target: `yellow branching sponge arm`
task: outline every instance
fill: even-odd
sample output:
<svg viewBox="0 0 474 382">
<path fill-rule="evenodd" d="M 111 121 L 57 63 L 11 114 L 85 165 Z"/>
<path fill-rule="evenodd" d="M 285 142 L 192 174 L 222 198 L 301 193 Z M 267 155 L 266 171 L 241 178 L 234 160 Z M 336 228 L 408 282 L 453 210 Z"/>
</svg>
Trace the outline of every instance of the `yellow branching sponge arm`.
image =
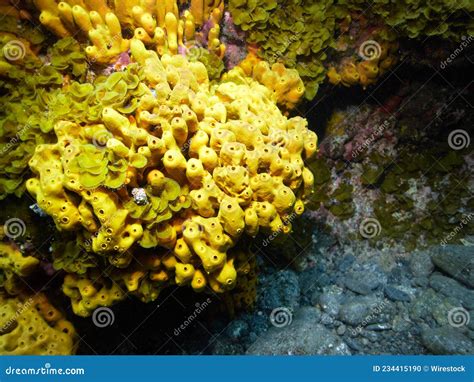
<svg viewBox="0 0 474 382">
<path fill-rule="evenodd" d="M 57 2 L 53 0 L 34 0 L 35 5 L 41 12 L 39 20 L 42 24 L 59 37 L 65 37 L 78 35 L 83 39 L 88 39 L 92 44 L 85 49 L 91 61 L 106 64 L 114 62 L 120 54 L 128 51 L 131 41 L 135 39 L 142 41 L 149 47 L 153 47 L 160 56 L 164 54 L 177 54 L 180 47 L 184 52 L 190 47 L 194 46 L 198 37 L 208 41 L 208 49 L 222 58 L 226 48 L 219 40 L 220 31 L 219 24 L 222 17 L 223 2 L 189 1 L 189 9 L 180 14 L 178 0 L 154 1 L 137 0 L 93 1 L 80 1 L 68 0 Z M 206 37 L 196 33 L 206 22 L 210 22 L 212 26 Z M 125 38 L 131 32 L 133 36 L 131 39 Z"/>
</svg>

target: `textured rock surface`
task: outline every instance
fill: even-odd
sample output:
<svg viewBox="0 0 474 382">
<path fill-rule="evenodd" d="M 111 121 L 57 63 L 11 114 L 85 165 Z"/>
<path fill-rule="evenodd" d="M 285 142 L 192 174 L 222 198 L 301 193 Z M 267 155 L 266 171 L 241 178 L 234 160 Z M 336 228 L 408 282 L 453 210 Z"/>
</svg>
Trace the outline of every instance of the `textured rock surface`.
<svg viewBox="0 0 474 382">
<path fill-rule="evenodd" d="M 430 253 L 429 251 L 416 251 L 411 254 L 409 261 L 409 266 L 412 273 L 415 277 L 425 277 L 429 276 L 432 272 L 434 268 L 433 264 L 431 260 Z"/>
<path fill-rule="evenodd" d="M 325 288 L 323 293 L 319 297 L 318 302 L 323 311 L 332 316 L 337 316 L 339 312 L 341 303 L 343 298 L 343 293 L 342 289 L 334 286 L 329 287 Z"/>
<path fill-rule="evenodd" d="M 448 245 L 444 247 L 439 247 L 437 251 L 432 256 L 432 260 L 435 265 L 445 272 L 461 282 L 474 289 L 474 247 L 470 246 L 454 245 Z"/>
<path fill-rule="evenodd" d="M 437 273 L 434 273 L 430 278 L 430 286 L 437 291 L 447 296 L 452 297 L 457 299 L 468 309 L 474 309 L 474 291 L 468 289 L 455 280 Z"/>
<path fill-rule="evenodd" d="M 354 297 L 342 305 L 339 314 L 339 318 L 344 322 L 348 324 L 356 326 L 362 323 L 367 320 L 371 322 L 371 310 L 375 308 L 379 304 L 382 302 L 372 297 Z"/>
<path fill-rule="evenodd" d="M 296 273 L 290 270 L 283 270 L 273 274 L 261 281 L 262 288 L 260 288 L 259 301 L 259 306 L 263 309 L 273 310 L 274 308 L 285 307 L 290 309 L 294 309 L 299 306 L 300 289 Z"/>
<path fill-rule="evenodd" d="M 307 355 L 316 354 L 321 355 L 325 354 L 330 355 L 347 355 L 351 354 L 347 345 L 336 335 L 322 325 L 317 322 L 318 314 L 317 309 L 306 307 L 298 310 L 295 315 L 291 324 L 283 328 L 272 328 L 266 333 L 257 339 L 258 340 L 247 349 L 247 354 L 256 355 Z"/>
<path fill-rule="evenodd" d="M 425 330 L 422 334 L 422 340 L 424 345 L 434 354 L 474 354 L 474 345 L 471 339 L 470 339 L 458 330 L 450 327 L 443 327 L 439 328 Z"/>
<path fill-rule="evenodd" d="M 404 301 L 406 302 L 410 301 L 410 296 L 405 292 L 401 290 L 400 289 L 390 285 L 387 285 L 384 290 L 385 291 L 385 295 L 390 299 L 394 301 Z"/>
</svg>

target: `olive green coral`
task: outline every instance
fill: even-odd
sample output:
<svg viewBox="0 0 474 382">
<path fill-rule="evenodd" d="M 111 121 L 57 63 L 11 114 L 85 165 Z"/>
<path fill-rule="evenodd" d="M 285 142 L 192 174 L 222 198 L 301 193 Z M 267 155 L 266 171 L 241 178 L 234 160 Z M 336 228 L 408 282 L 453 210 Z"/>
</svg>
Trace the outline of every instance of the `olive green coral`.
<svg viewBox="0 0 474 382">
<path fill-rule="evenodd" d="M 381 228 L 374 240 L 382 240 L 391 245 L 403 246 L 408 250 L 429 245 L 439 245 L 450 231 L 449 240 L 456 242 L 471 234 L 473 229 L 471 210 L 474 200 L 469 192 L 469 179 L 466 174 L 470 161 L 471 147 L 466 147 L 461 150 L 453 150 L 448 143 L 438 139 L 446 127 L 444 123 L 434 123 L 429 133 L 417 126 L 425 126 L 426 121 L 432 121 L 433 111 L 442 103 L 450 90 L 435 86 L 418 92 L 419 88 L 417 83 L 412 90 L 417 96 L 410 97 L 410 106 L 397 114 L 397 118 L 390 118 L 384 109 L 364 105 L 355 111 L 351 108 L 344 112 L 334 112 L 326 128 L 326 138 L 321 144 L 324 155 L 308 164 L 315 176 L 315 190 L 308 206 L 316 211 L 313 215 L 337 234 L 350 240 L 365 238 L 358 229 L 361 220 L 369 216 L 377 220 Z M 471 125 L 470 119 L 463 120 L 458 112 L 464 107 L 461 101 L 450 106 L 456 113 L 451 114 L 447 108 L 446 118 L 457 118 L 461 128 L 467 131 Z M 440 94 L 432 95 L 435 87 Z"/>
<path fill-rule="evenodd" d="M 387 196 L 374 201 L 374 212 L 382 227 L 384 235 L 395 240 L 405 242 L 408 249 L 412 249 L 420 244 L 420 234 L 427 244 L 438 243 L 445 233 L 455 231 L 460 225 L 467 234 L 472 234 L 474 227 L 471 221 L 471 213 L 473 200 L 469 192 L 469 181 L 463 176 L 467 162 L 463 156 L 452 150 L 448 151 L 438 147 L 433 147 L 420 152 L 411 152 L 411 155 L 399 159 L 394 167 L 389 169 L 382 177 L 380 171 L 386 164 L 389 159 L 384 157 L 375 159 L 376 166 L 372 174 L 371 182 L 381 182 L 380 189 Z M 432 190 L 436 192 L 433 197 L 426 200 L 419 200 L 413 197 L 416 193 L 427 189 Z M 452 197 L 442 199 L 438 195 L 445 195 L 450 192 Z M 423 179 L 419 185 L 415 184 L 414 179 Z M 436 163 L 431 162 L 433 157 L 437 158 Z"/>
<path fill-rule="evenodd" d="M 248 42 L 256 44 L 260 48 L 259 53 L 269 63 L 281 62 L 290 68 L 296 68 L 304 82 L 306 89 L 305 96 L 309 99 L 314 98 L 320 83 L 324 82 L 325 74 L 323 62 L 326 58 L 326 51 L 334 38 L 336 23 L 335 11 L 332 0 L 317 2 L 305 0 L 298 1 L 282 0 L 253 1 L 249 0 L 229 0 L 229 9 L 233 16 L 233 21 L 248 33 Z"/>
<path fill-rule="evenodd" d="M 86 273 L 89 268 L 94 268 L 98 266 L 98 260 L 88 251 L 91 251 L 90 247 L 91 243 L 79 235 L 76 239 L 57 241 L 52 244 L 52 260 L 54 269 L 59 270 L 63 270 L 68 273 L 74 273 L 80 275 Z"/>
<path fill-rule="evenodd" d="M 77 41 L 71 37 L 67 37 L 56 42 L 50 49 L 51 61 L 51 66 L 60 71 L 65 71 L 69 70 L 75 78 L 80 78 L 84 77 L 87 69 L 86 57 L 85 53 Z"/>
<path fill-rule="evenodd" d="M 0 98 L 3 106 L 0 112 L 0 150 L 1 154 L 0 167 L 0 199 L 4 198 L 9 194 L 21 195 L 24 190 L 24 177 L 28 162 L 34 152 L 36 145 L 52 141 L 54 137 L 51 133 L 54 123 L 63 116 L 71 112 L 79 118 L 88 114 L 87 106 L 83 101 L 85 96 L 78 94 L 76 85 L 63 89 L 65 78 L 69 76 L 80 78 L 85 75 L 85 56 L 77 42 L 72 39 L 58 41 L 49 48 L 48 54 L 52 65 L 44 65 L 44 61 L 35 56 L 27 64 L 22 60 L 15 60 L 8 64 L 8 70 L 0 74 L 0 86 L 5 92 Z M 21 53 L 22 47 L 28 47 L 20 40 L 14 40 L 20 43 L 17 47 Z M 24 54 L 29 57 L 27 49 Z"/>
<path fill-rule="evenodd" d="M 421 36 L 440 36 L 447 39 L 451 38 L 459 40 L 462 36 L 474 34 L 474 21 L 472 17 L 474 10 L 474 4 L 470 1 L 436 0 L 426 2 L 422 0 L 388 0 L 376 0 L 371 3 L 368 12 L 378 18 L 384 23 L 395 29 L 400 35 L 404 35 L 411 38 L 415 38 Z M 339 0 L 338 4 L 344 11 L 340 10 L 340 12 L 353 11 L 360 11 L 367 12 L 367 6 L 365 1 L 361 0 Z"/>
<path fill-rule="evenodd" d="M 16 12 L 2 12 L 2 22 L 0 25 L 0 32 L 5 32 L 17 35 L 19 35 L 23 38 L 28 41 L 35 46 L 42 44 L 46 40 L 46 36 L 41 30 L 30 23 L 21 21 L 19 15 L 11 16 Z M 14 7 L 15 11 L 18 9 Z"/>
<path fill-rule="evenodd" d="M 460 40 L 463 36 L 474 35 L 474 6 L 468 1 L 435 0 L 427 3 L 421 0 L 414 1 L 378 0 L 368 3 L 363 0 L 328 0 L 316 2 L 307 0 L 267 0 L 263 1 L 245 0 L 230 0 L 228 5 L 235 24 L 247 33 L 247 42 L 257 45 L 259 55 L 271 63 L 280 62 L 291 68 L 297 69 L 306 87 L 305 97 L 309 99 L 314 98 L 319 86 L 324 80 L 327 69 L 332 83 L 342 83 L 346 85 L 360 83 L 364 86 L 373 83 L 378 76 L 389 68 L 397 60 L 392 58 L 388 62 L 386 58 L 380 62 L 363 62 L 362 65 L 353 64 L 351 59 L 347 62 L 339 62 L 340 58 L 339 48 L 346 43 L 352 45 L 357 40 L 354 35 L 382 27 L 381 41 L 393 41 L 393 33 L 399 38 L 408 37 L 438 36 Z M 329 66 L 325 64 L 327 56 L 331 56 L 333 62 Z M 354 24 L 354 30 L 348 31 L 347 24 Z"/>
</svg>

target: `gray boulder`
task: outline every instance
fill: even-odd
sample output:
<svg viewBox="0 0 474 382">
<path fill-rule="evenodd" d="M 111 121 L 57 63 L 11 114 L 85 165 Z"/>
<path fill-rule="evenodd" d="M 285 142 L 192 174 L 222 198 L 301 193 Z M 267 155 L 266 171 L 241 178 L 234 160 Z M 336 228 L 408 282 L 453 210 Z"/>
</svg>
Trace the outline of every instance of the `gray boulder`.
<svg viewBox="0 0 474 382">
<path fill-rule="evenodd" d="M 431 260 L 430 252 L 426 251 L 416 251 L 412 252 L 409 260 L 409 267 L 412 274 L 417 278 L 423 278 L 427 277 L 433 272 L 434 266 Z"/>
<path fill-rule="evenodd" d="M 468 289 L 455 280 L 451 278 L 442 275 L 438 273 L 434 273 L 430 278 L 430 285 L 433 289 L 446 296 L 455 298 L 461 302 L 467 309 L 474 309 L 474 291 Z"/>
<path fill-rule="evenodd" d="M 339 319 L 347 324 L 354 326 L 361 324 L 367 325 L 368 323 L 372 323 L 376 317 L 384 308 L 386 304 L 375 297 L 371 296 L 356 296 L 347 300 L 341 307 L 339 311 Z"/>
<path fill-rule="evenodd" d="M 447 354 L 460 354 L 464 355 L 469 354 L 473 354 L 474 351 L 473 342 L 458 329 L 450 327 L 440 327 L 442 328 L 426 329 L 422 334 L 422 341 L 424 346 L 431 352 L 438 355 Z"/>
<path fill-rule="evenodd" d="M 474 288 L 474 246 L 452 245 L 446 245 L 445 247 L 441 246 L 433 253 L 432 258 L 433 263 L 443 271 L 459 281 L 472 288 Z"/>
</svg>

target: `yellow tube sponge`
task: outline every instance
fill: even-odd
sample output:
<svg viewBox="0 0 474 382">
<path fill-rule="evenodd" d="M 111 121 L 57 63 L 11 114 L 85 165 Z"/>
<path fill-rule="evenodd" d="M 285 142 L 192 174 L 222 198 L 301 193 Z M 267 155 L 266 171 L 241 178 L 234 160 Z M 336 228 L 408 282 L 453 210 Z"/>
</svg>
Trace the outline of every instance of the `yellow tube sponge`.
<svg viewBox="0 0 474 382">
<path fill-rule="evenodd" d="M 93 45 L 86 48 L 86 52 L 91 59 L 100 63 L 107 63 L 118 56 L 119 54 L 128 50 L 130 42 L 122 37 L 121 28 L 118 18 L 114 13 L 106 13 L 104 20 L 103 20 L 98 13 L 93 13 L 91 11 L 90 16 L 94 16 L 94 28 L 88 30 L 88 36 Z"/>
<path fill-rule="evenodd" d="M 189 52 L 191 48 L 203 45 L 222 58 L 226 48 L 219 39 L 219 23 L 222 17 L 223 2 L 219 1 L 210 3 L 206 2 L 186 1 L 168 0 L 164 1 L 144 0 L 86 1 L 66 0 L 59 2 L 52 0 L 35 0 L 35 5 L 41 12 L 39 21 L 59 37 L 75 36 L 79 30 L 83 38 L 87 38 L 92 44 L 86 48 L 86 53 L 92 61 L 102 64 L 108 64 L 114 62 L 120 54 L 127 51 L 134 38 L 154 48 L 160 56 L 167 54 L 178 54 L 178 47 L 185 53 Z M 178 6 L 184 3 L 189 3 L 189 9 L 180 14 Z M 209 31 L 202 27 L 207 22 L 213 25 Z M 131 39 L 123 38 L 129 31 L 134 35 Z"/>
<path fill-rule="evenodd" d="M 39 293 L 33 296 L 10 297 L 0 294 L 0 325 L 2 329 L 0 333 L 0 354 L 5 355 L 67 355 L 74 354 L 76 347 L 76 334 L 73 325 L 65 319 L 62 313 L 52 306 L 44 294 Z"/>
<path fill-rule="evenodd" d="M 194 276 L 195 270 L 192 264 L 185 264 L 177 263 L 175 268 L 176 276 L 175 275 L 176 284 L 180 286 L 190 283 Z"/>
<path fill-rule="evenodd" d="M 107 273 L 94 283 L 94 272 L 88 269 L 80 274 L 67 274 L 62 290 L 71 299 L 74 312 L 82 316 L 90 315 L 97 306 L 109 306 L 130 293 L 145 301 L 153 301 L 164 287 L 175 284 L 201 291 L 207 288 L 224 293 L 238 285 L 239 269 L 249 262 L 245 255 L 235 256 L 231 251 L 240 242 L 261 233 L 287 235 L 291 230 L 292 216 L 301 214 L 312 191 L 314 178 L 305 164 L 317 151 L 317 135 L 310 131 L 304 118 L 288 118 L 278 109 L 276 93 L 286 97 L 293 85 L 275 84 L 272 91 L 267 75 L 294 80 L 283 67 L 275 66 L 271 71 L 263 64 L 255 74 L 265 86 L 238 67 L 228 72 L 220 81 L 210 82 L 205 68 L 201 63 L 189 62 L 184 56 L 165 53 L 161 56 L 140 40 L 131 39 L 131 63 L 124 70 L 95 80 L 90 91 L 102 100 L 94 122 L 80 124 L 67 121 L 67 117 L 55 125 L 56 142 L 39 145 L 30 162 L 33 175 L 27 182 L 27 187 L 42 209 L 51 216 L 60 231 L 71 231 L 89 240 L 86 249 L 102 266 L 104 258 L 110 266 Z M 178 21 L 172 2 L 162 4 L 167 11 L 165 23 Z M 126 104 L 109 102 L 117 93 L 126 100 Z M 153 253 L 153 261 L 142 260 Z M 139 3 L 143 12 L 147 12 L 146 5 Z M 135 9 L 136 16 L 142 17 L 141 10 Z"/>
<path fill-rule="evenodd" d="M 215 280 L 225 289 L 231 289 L 235 284 L 237 277 L 237 272 L 234 266 L 234 259 L 230 258 L 222 268 L 215 276 Z"/>
<path fill-rule="evenodd" d="M 8 271 L 12 272 L 21 277 L 25 277 L 30 275 L 35 269 L 39 265 L 39 261 L 37 258 L 30 256 L 25 256 L 21 253 L 19 249 L 12 244 L 0 242 L 0 269 L 4 271 Z"/>
<path fill-rule="evenodd" d="M 272 96 L 278 104 L 285 108 L 290 109 L 294 108 L 297 103 L 301 100 L 305 92 L 305 88 L 303 82 L 296 69 L 287 69 L 282 63 L 275 63 L 270 66 L 268 62 L 262 61 L 254 52 L 250 52 L 244 60 L 238 65 L 243 69 L 247 76 L 252 77 L 273 92 Z"/>
<path fill-rule="evenodd" d="M 360 57 L 344 57 L 337 66 L 331 65 L 327 72 L 327 76 L 330 83 L 337 85 L 341 84 L 347 87 L 359 84 L 365 89 L 369 85 L 375 84 L 380 77 L 396 64 L 398 57 L 397 52 L 399 43 L 390 41 L 383 41 L 379 43 L 372 40 L 368 40 L 374 42 L 378 48 L 373 57 L 367 57 L 363 55 Z"/>
<path fill-rule="evenodd" d="M 97 307 L 104 306 L 110 306 L 119 301 L 125 298 L 126 294 L 118 285 L 119 284 L 101 279 L 98 274 L 93 278 L 89 278 L 86 276 L 80 276 L 73 274 L 67 274 L 64 280 L 63 287 L 63 293 L 71 299 L 72 307 L 75 314 L 84 317 L 89 316 Z"/>
</svg>

